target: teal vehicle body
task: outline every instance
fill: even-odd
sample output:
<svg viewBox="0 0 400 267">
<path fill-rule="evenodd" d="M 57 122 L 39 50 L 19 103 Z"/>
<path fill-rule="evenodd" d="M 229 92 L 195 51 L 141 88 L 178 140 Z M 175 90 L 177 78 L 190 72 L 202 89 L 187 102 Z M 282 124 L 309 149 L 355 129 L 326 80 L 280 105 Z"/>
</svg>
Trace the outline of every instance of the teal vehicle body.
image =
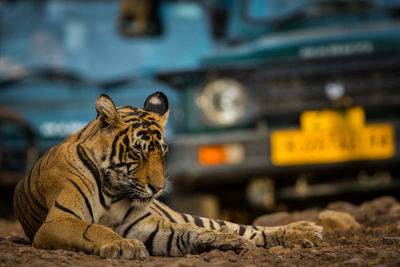
<svg viewBox="0 0 400 267">
<path fill-rule="evenodd" d="M 0 148 L 0 170 L 24 171 L 26 154 L 30 146 L 35 147 L 38 156 L 84 126 L 96 117 L 95 104 L 96 98 L 103 93 L 109 94 L 117 106 L 129 105 L 142 107 L 147 96 L 156 91 L 163 91 L 168 97 L 172 106 L 180 106 L 181 94 L 169 86 L 154 79 L 154 71 L 193 67 L 198 66 L 200 57 L 211 48 L 211 38 L 207 26 L 203 23 L 206 19 L 206 12 L 197 3 L 163 3 L 161 13 L 165 20 L 163 36 L 151 38 L 146 37 L 131 39 L 121 35 L 117 30 L 117 25 L 120 1 L 61 1 L 51 0 L 38 2 L 29 1 L 3 1 L 0 11 L 0 119 Z M 168 138 L 173 139 L 175 131 L 173 120 L 168 125 L 166 131 Z M 34 142 L 30 144 L 25 127 L 30 128 L 29 134 L 34 134 Z M 187 50 L 183 51 L 176 44 L 184 44 Z M 178 108 L 171 108 L 171 115 L 175 113 Z M 6 114 L 12 114 L 17 120 L 9 118 Z"/>
<path fill-rule="evenodd" d="M 400 30 L 399 1 L 252 1 L 221 1 L 221 5 L 229 5 L 229 13 L 223 37 L 217 39 L 214 49 L 202 58 L 200 67 L 158 73 L 158 79 L 180 90 L 184 96 L 185 118 L 180 138 L 174 144 L 176 153 L 171 153 L 172 161 L 180 159 L 178 163 L 170 166 L 171 175 L 183 185 L 196 187 L 205 181 L 211 184 L 236 184 L 251 195 L 264 185 L 263 195 L 272 195 L 273 199 L 295 199 L 360 191 L 366 192 L 399 186 L 398 150 L 399 146 L 400 92 Z M 365 115 L 365 124 L 384 123 L 393 126 L 393 141 L 390 155 L 384 159 L 364 158 L 352 158 L 323 163 L 309 161 L 301 164 L 274 164 L 273 159 L 273 149 L 272 134 L 284 130 L 299 130 L 303 112 L 329 110 L 344 114 L 353 107 L 361 107 Z M 216 160 L 218 152 L 231 146 L 240 147 L 239 160 Z M 383 173 L 390 178 L 388 183 L 372 182 L 373 186 L 360 185 L 359 181 L 365 179 L 369 181 Z M 202 148 L 215 150 L 215 157 L 205 164 L 202 158 Z M 306 193 L 297 190 L 299 184 L 306 185 Z M 256 180 L 261 180 L 261 186 L 252 186 Z M 252 204 L 264 206 L 258 199 Z M 318 186 L 331 189 L 320 191 Z M 218 121 L 215 116 L 227 119 Z M 235 97 L 229 96 L 230 91 Z"/>
</svg>

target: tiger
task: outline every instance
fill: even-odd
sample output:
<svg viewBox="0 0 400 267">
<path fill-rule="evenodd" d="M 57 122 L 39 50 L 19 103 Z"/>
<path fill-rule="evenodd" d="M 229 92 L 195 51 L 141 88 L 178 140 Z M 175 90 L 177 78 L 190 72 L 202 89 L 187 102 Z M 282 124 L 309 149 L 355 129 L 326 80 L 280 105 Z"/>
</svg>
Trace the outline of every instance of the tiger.
<svg viewBox="0 0 400 267">
<path fill-rule="evenodd" d="M 275 227 L 236 224 L 229 221 L 200 217 L 175 211 L 157 199 L 164 191 L 166 184 L 165 163 L 168 151 L 164 130 L 169 114 L 168 98 L 160 91 L 147 96 L 142 109 L 130 106 L 116 107 L 112 99 L 104 93 L 97 98 L 95 105 L 97 116 L 82 129 L 68 137 L 64 141 L 48 150 L 37 162 L 29 173 L 16 186 L 13 200 L 14 212 L 33 247 L 41 249 L 61 249 L 97 255 L 102 258 L 145 259 L 151 255 L 177 257 L 189 254 L 197 254 L 215 249 L 224 251 L 232 250 L 236 253 L 255 247 L 269 248 L 274 246 L 293 247 L 315 247 L 321 244 L 323 236 L 323 228 L 312 222 L 303 221 Z"/>
</svg>

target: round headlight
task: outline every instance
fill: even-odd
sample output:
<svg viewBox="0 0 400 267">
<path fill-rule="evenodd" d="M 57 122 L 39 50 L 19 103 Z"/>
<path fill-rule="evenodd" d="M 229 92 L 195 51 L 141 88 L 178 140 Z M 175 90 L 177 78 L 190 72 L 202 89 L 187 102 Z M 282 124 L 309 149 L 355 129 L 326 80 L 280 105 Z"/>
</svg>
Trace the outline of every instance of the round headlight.
<svg viewBox="0 0 400 267">
<path fill-rule="evenodd" d="M 232 79 L 218 79 L 207 84 L 202 91 L 197 99 L 197 103 L 207 119 L 213 124 L 221 126 L 227 126 L 232 125 L 238 122 L 246 115 L 248 99 L 244 86 L 240 83 Z"/>
</svg>

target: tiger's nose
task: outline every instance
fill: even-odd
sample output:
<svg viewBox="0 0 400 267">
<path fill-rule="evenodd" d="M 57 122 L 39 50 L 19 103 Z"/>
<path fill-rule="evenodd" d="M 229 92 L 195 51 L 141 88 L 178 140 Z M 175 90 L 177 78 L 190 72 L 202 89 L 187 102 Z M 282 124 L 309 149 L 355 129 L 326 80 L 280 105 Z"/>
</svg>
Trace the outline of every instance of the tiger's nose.
<svg viewBox="0 0 400 267">
<path fill-rule="evenodd" d="M 150 184 L 148 184 L 149 189 L 154 193 L 152 194 L 155 194 L 160 191 L 164 189 L 165 187 L 166 186 L 162 186 L 162 187 Z"/>
</svg>

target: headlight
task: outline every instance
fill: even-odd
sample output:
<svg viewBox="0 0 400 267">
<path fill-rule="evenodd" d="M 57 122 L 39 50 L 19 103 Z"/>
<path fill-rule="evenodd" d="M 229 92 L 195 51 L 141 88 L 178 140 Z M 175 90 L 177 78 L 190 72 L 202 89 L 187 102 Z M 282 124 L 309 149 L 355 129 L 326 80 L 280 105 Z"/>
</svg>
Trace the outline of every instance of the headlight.
<svg viewBox="0 0 400 267">
<path fill-rule="evenodd" d="M 248 99 L 245 88 L 238 82 L 232 79 L 226 79 L 219 79 L 208 83 L 197 98 L 197 103 L 207 119 L 213 124 L 221 126 L 227 126 L 232 125 L 238 122 L 246 115 Z"/>
</svg>

